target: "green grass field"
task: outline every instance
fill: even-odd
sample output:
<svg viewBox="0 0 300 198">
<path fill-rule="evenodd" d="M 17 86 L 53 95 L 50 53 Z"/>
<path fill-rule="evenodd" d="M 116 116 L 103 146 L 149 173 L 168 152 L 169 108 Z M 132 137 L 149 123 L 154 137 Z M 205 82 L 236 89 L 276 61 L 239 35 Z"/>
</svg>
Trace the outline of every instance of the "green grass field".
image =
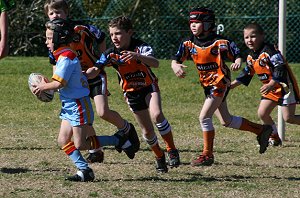
<svg viewBox="0 0 300 198">
<path fill-rule="evenodd" d="M 60 123 L 58 116 L 61 106 L 57 94 L 51 103 L 43 103 L 39 101 L 30 93 L 27 82 L 29 74 L 33 72 L 40 72 L 51 78 L 52 68 L 45 57 L 9 57 L 0 61 L 0 105 L 1 109 L 0 120 L 0 197 L 156 197 L 275 197 L 300 197 L 300 133 L 299 126 L 286 124 L 286 139 L 280 148 L 269 147 L 265 154 L 259 155 L 255 134 L 222 127 L 215 117 L 214 121 L 216 130 L 215 147 L 215 164 L 210 167 L 190 167 L 190 161 L 202 151 L 202 137 L 198 120 L 198 115 L 204 99 L 203 91 L 197 80 L 196 70 L 189 61 L 188 76 L 184 79 L 178 79 L 171 70 L 169 60 L 161 60 L 160 68 L 153 70 L 159 78 L 164 113 L 172 126 L 176 145 L 180 150 L 182 165 L 178 168 L 169 170 L 168 174 L 157 174 L 154 167 L 154 156 L 142 139 L 140 129 L 136 127 L 142 142 L 141 147 L 134 160 L 129 160 L 124 153 L 119 154 L 112 148 L 105 148 L 105 160 L 103 164 L 94 164 L 90 166 L 95 170 L 96 180 L 92 183 L 75 183 L 64 181 L 64 175 L 76 173 L 75 167 L 57 145 L 56 140 Z M 256 113 L 260 98 L 259 92 L 260 82 L 255 78 L 248 88 L 241 86 L 230 93 L 228 97 L 228 105 L 232 114 L 242 116 L 256 122 L 260 122 Z M 109 98 L 110 107 L 118 112 L 137 127 L 132 115 L 123 99 L 121 89 L 117 83 L 117 77 L 112 68 L 107 68 L 109 89 L 112 94 Z M 112 135 L 116 129 L 108 123 L 96 118 L 94 124 L 97 134 Z M 296 76 L 300 82 L 300 64 L 291 65 Z M 273 117 L 277 122 L 277 108 L 273 113 Z M 300 114 L 299 107 L 296 113 Z M 239 73 L 234 72 L 233 77 Z M 160 138 L 160 144 L 164 146 Z"/>
</svg>

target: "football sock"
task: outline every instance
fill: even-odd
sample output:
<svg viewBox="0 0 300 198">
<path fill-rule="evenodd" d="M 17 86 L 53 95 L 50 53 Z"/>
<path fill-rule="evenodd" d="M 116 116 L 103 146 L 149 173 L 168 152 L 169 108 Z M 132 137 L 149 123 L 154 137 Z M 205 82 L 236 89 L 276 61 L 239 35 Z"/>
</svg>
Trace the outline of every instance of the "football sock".
<svg viewBox="0 0 300 198">
<path fill-rule="evenodd" d="M 158 143 L 158 140 L 156 135 L 151 139 L 147 139 L 144 135 L 143 137 L 144 139 L 150 147 L 151 149 L 154 153 L 156 157 L 157 158 L 161 158 L 164 154 L 164 153 L 161 149 Z"/>
<path fill-rule="evenodd" d="M 62 147 L 63 151 L 69 156 L 75 165 L 78 169 L 86 169 L 88 168 L 88 164 L 81 154 L 79 150 L 75 147 L 74 142 L 69 142 L 69 143 Z"/>
<path fill-rule="evenodd" d="M 94 136 L 90 136 L 86 139 L 89 140 L 91 145 L 91 150 L 90 148 L 89 153 L 95 153 L 99 151 L 100 150 L 102 150 L 102 147 L 100 147 L 100 142 L 97 137 L 95 134 Z"/>
<path fill-rule="evenodd" d="M 173 138 L 172 132 L 171 131 L 167 133 L 168 134 L 162 135 L 162 137 L 166 145 L 166 150 L 168 151 L 176 149 Z"/>
<path fill-rule="evenodd" d="M 130 126 L 127 120 L 123 120 L 125 121 L 125 124 L 123 128 L 118 129 L 118 130 L 123 131 L 124 131 L 126 135 L 129 131 L 130 130 Z"/>
<path fill-rule="evenodd" d="M 169 151 L 173 149 L 176 149 L 174 142 L 172 133 L 170 124 L 169 123 L 167 120 L 168 119 L 164 119 L 161 123 L 157 123 L 156 126 L 159 131 L 160 134 L 164 141 L 165 142 L 167 151 Z"/>
<path fill-rule="evenodd" d="M 114 136 L 97 136 L 98 141 L 102 142 L 101 143 L 101 145 L 102 147 L 107 146 L 117 146 L 119 144 L 119 140 L 116 136 L 112 135 Z M 132 145 L 130 141 L 128 139 L 123 145 L 122 148 L 124 148 L 122 149 L 127 148 Z"/>
<path fill-rule="evenodd" d="M 239 129 L 245 131 L 249 131 L 255 133 L 257 135 L 258 135 L 262 132 L 263 128 L 263 125 L 254 123 L 244 118 L 242 118 L 242 123 Z"/>
<path fill-rule="evenodd" d="M 215 131 L 203 131 L 203 150 L 202 155 L 209 156 L 211 157 L 213 154 L 213 146 L 215 134 Z"/>
</svg>

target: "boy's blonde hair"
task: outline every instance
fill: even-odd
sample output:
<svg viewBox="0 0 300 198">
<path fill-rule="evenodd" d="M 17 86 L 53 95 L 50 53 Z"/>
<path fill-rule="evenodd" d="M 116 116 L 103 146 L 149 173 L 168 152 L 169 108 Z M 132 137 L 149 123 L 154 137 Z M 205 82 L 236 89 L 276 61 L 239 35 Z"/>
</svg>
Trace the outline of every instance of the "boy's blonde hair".
<svg viewBox="0 0 300 198">
<path fill-rule="evenodd" d="M 44 12 L 47 17 L 48 15 L 48 13 L 49 9 L 62 10 L 66 13 L 67 16 L 69 13 L 69 6 L 66 0 L 46 0 L 44 6 Z"/>
</svg>

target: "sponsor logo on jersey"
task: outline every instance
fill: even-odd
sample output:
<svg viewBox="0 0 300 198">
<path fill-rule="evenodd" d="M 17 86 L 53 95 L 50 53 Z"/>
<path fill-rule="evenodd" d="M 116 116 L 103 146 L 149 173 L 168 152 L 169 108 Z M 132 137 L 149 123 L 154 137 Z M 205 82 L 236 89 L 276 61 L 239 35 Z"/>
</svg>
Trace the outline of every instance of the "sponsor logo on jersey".
<svg viewBox="0 0 300 198">
<path fill-rule="evenodd" d="M 268 80 L 269 77 L 268 74 L 264 73 L 262 74 L 258 74 L 258 77 L 260 81 L 263 81 Z"/>
<path fill-rule="evenodd" d="M 219 68 L 218 64 L 214 62 L 210 62 L 212 63 L 198 64 L 197 65 L 197 69 L 200 71 L 208 71 L 215 70 Z"/>
<path fill-rule="evenodd" d="M 142 71 L 135 71 L 137 72 L 129 73 L 128 73 L 124 75 L 126 80 L 134 79 L 139 78 L 145 78 L 146 77 L 146 73 Z"/>
</svg>

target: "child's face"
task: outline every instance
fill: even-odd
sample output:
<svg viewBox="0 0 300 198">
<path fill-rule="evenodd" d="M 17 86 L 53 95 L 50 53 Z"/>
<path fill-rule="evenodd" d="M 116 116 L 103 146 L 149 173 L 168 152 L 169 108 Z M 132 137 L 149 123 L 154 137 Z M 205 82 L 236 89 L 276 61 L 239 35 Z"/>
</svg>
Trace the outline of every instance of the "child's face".
<svg viewBox="0 0 300 198">
<path fill-rule="evenodd" d="M 53 31 L 48 29 L 46 31 L 46 39 L 45 43 L 50 52 L 53 52 L 54 51 L 53 36 Z"/>
<path fill-rule="evenodd" d="M 259 49 L 264 41 L 264 35 L 262 34 L 257 33 L 255 30 L 256 29 L 244 29 L 244 41 L 247 47 L 250 49 L 255 51 Z"/>
<path fill-rule="evenodd" d="M 121 49 L 124 50 L 128 49 L 129 45 L 130 45 L 131 37 L 133 33 L 133 31 L 132 30 L 126 31 L 117 27 L 109 27 L 110 37 L 114 45 L 117 49 Z"/>
<path fill-rule="evenodd" d="M 203 23 L 201 22 L 191 22 L 190 25 L 190 29 L 193 35 L 195 36 L 199 36 L 203 31 Z"/>
<path fill-rule="evenodd" d="M 49 8 L 48 12 L 48 16 L 50 20 L 51 20 L 59 18 L 63 19 L 67 19 L 67 13 L 65 13 L 65 11 L 61 9 L 53 9 Z"/>
</svg>

